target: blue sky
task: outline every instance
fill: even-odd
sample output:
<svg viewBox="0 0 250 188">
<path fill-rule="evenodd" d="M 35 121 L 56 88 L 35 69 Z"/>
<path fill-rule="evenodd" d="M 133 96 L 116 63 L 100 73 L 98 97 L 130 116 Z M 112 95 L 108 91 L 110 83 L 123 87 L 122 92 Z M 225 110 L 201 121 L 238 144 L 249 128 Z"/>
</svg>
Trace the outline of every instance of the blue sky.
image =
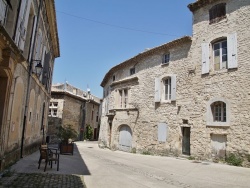
<svg viewBox="0 0 250 188">
<path fill-rule="evenodd" d="M 102 88 L 100 84 L 106 73 L 114 66 L 134 56 L 148 48 L 152 48 L 168 42 L 185 35 L 192 35 L 192 15 L 187 6 L 187 5 L 196 1 L 194 0 L 116 0 L 55 0 L 60 48 L 60 57 L 56 59 L 53 80 L 53 84 L 67 82 L 85 91 L 88 85 L 93 95 L 102 97 Z"/>
</svg>

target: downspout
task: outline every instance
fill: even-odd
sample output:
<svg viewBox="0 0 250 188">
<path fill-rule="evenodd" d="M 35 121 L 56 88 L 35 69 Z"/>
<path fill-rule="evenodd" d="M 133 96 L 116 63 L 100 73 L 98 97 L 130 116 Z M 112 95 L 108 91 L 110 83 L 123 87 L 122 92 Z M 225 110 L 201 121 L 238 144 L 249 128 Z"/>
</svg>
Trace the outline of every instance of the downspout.
<svg viewBox="0 0 250 188">
<path fill-rule="evenodd" d="M 31 58 L 29 64 L 28 81 L 26 95 L 25 110 L 23 122 L 23 126 L 21 142 L 21 150 L 20 157 L 23 158 L 23 147 L 24 141 L 25 129 L 27 122 L 28 107 L 28 102 L 30 90 L 30 84 L 32 75 L 33 59 L 35 48 L 35 43 L 38 27 L 39 23 L 40 13 L 41 8 L 42 0 L 40 0 L 40 4 L 39 4 L 37 20 L 35 32 L 33 45 L 32 48 L 32 53 Z"/>
<path fill-rule="evenodd" d="M 17 11 L 17 15 L 16 20 L 14 31 L 12 38 L 15 42 L 16 33 L 18 25 L 20 11 L 22 0 L 20 0 L 19 3 Z"/>
</svg>

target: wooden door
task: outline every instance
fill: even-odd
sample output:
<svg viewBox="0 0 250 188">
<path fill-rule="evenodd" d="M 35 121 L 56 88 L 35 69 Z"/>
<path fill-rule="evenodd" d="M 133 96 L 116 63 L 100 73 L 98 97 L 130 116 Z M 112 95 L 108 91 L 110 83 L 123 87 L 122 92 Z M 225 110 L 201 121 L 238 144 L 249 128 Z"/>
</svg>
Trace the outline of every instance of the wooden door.
<svg viewBox="0 0 250 188">
<path fill-rule="evenodd" d="M 119 139 L 119 149 L 123 151 L 130 151 L 132 143 L 132 133 L 130 127 L 126 125 L 124 125 L 120 128 Z"/>
<path fill-rule="evenodd" d="M 190 127 L 183 127 L 182 130 L 183 137 L 182 142 L 182 153 L 186 155 L 190 155 Z"/>
</svg>

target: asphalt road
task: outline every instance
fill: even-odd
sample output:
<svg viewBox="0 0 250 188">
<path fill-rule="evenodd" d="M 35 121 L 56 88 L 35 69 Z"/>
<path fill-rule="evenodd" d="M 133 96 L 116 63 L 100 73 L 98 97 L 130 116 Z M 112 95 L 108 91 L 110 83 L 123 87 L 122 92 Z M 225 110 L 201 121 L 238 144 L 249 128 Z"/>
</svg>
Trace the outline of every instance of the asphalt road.
<svg viewBox="0 0 250 188">
<path fill-rule="evenodd" d="M 96 142 L 77 142 L 76 144 L 81 157 L 86 168 L 85 170 L 84 179 L 87 188 L 152 188 L 193 187 L 201 188 L 212 187 L 214 188 L 219 187 L 233 188 L 246 187 L 250 188 L 250 168 L 235 167 L 223 164 L 219 164 L 207 162 L 194 161 L 186 159 L 180 158 L 166 157 L 145 155 L 129 153 L 118 151 L 111 151 L 107 149 L 99 149 Z"/>
</svg>

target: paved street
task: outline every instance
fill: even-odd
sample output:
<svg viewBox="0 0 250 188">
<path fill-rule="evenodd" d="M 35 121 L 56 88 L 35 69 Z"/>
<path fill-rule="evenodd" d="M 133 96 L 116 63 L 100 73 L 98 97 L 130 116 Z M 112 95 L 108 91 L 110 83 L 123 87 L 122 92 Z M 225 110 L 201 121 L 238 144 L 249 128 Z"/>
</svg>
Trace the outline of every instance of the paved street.
<svg viewBox="0 0 250 188">
<path fill-rule="evenodd" d="M 198 162 L 185 159 L 179 159 L 167 157 L 153 156 L 135 154 L 118 151 L 113 152 L 107 149 L 100 149 L 94 144 L 77 143 L 80 153 L 82 156 L 91 175 L 83 177 L 88 188 L 100 188 L 98 187 L 107 188 L 148 188 L 195 187 L 199 188 L 204 187 L 231 187 L 249 187 L 250 169 L 206 162 Z"/>
<path fill-rule="evenodd" d="M 107 149 L 99 149 L 96 142 L 76 142 L 74 155 L 60 155 L 60 168 L 57 172 L 55 166 L 51 169 L 49 166 L 45 172 L 43 172 L 44 164 L 41 165 L 41 169 L 37 169 L 39 153 L 37 152 L 29 156 L 25 157 L 11 167 L 15 170 L 15 174 L 8 178 L 4 178 L 0 179 L 2 187 L 78 187 L 97 188 L 150 188 L 195 187 L 199 188 L 204 187 L 231 187 L 249 187 L 250 169 L 206 162 L 200 162 L 179 158 L 175 158 L 135 154 L 118 151 L 111 151 Z"/>
</svg>

